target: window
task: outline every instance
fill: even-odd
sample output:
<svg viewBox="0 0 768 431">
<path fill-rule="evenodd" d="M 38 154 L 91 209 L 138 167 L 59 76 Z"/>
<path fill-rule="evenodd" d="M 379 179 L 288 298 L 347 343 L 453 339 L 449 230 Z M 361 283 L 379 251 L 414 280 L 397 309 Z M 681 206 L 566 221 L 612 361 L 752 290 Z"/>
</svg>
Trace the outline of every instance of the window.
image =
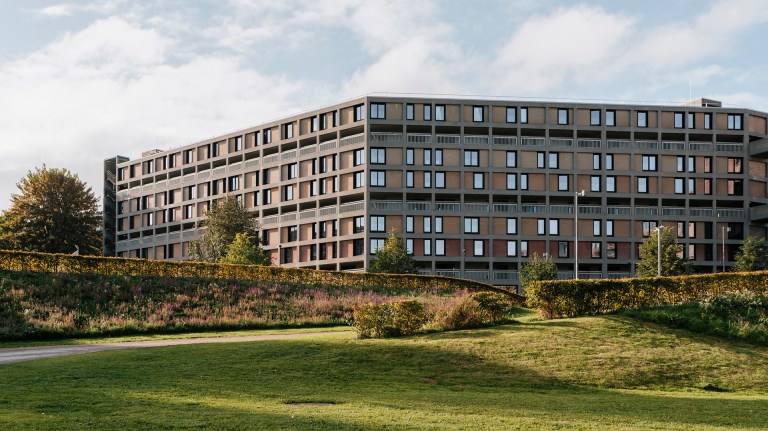
<svg viewBox="0 0 768 431">
<path fill-rule="evenodd" d="M 436 149 L 434 152 L 434 164 L 437 166 L 442 166 L 443 164 L 443 150 L 441 149 Z"/>
<path fill-rule="evenodd" d="M 423 105 L 423 119 L 426 121 L 430 121 L 431 119 L 431 106 L 430 104 L 427 104 Z"/>
<path fill-rule="evenodd" d="M 287 166 L 286 168 L 287 172 L 287 179 L 290 180 L 292 179 L 296 179 L 298 175 L 298 168 L 297 163 L 293 163 L 288 165 Z"/>
<path fill-rule="evenodd" d="M 283 128 L 283 139 L 288 139 L 293 137 L 293 123 L 288 123 L 283 125 L 282 130 Z"/>
<path fill-rule="evenodd" d="M 528 174 L 520 174 L 520 180 L 519 182 L 520 190 L 528 190 Z"/>
<path fill-rule="evenodd" d="M 364 149 L 355 149 L 353 153 L 354 157 L 353 164 L 353 166 L 357 166 L 361 165 L 365 163 L 364 154 Z"/>
<path fill-rule="evenodd" d="M 479 150 L 464 150 L 464 166 L 479 166 Z"/>
<path fill-rule="evenodd" d="M 435 105 L 435 120 L 438 121 L 444 121 L 446 120 L 445 113 L 445 105 Z"/>
<path fill-rule="evenodd" d="M 614 176 L 607 176 L 606 179 L 606 192 L 615 193 L 616 191 L 616 177 Z"/>
<path fill-rule="evenodd" d="M 184 205 L 183 208 L 183 219 L 189 219 L 193 217 L 193 205 L 191 204 L 189 205 Z"/>
<path fill-rule="evenodd" d="M 191 150 L 184 150 L 183 153 L 183 164 L 187 164 L 192 163 L 193 157 L 193 150 L 189 149 Z M 134 177 L 133 173 L 132 171 L 130 177 Z M 133 170 L 134 166 L 131 166 L 131 170 Z"/>
<path fill-rule="evenodd" d="M 324 130 L 327 129 L 328 126 L 327 121 L 327 114 L 320 114 L 319 118 L 320 124 L 320 130 Z"/>
<path fill-rule="evenodd" d="M 479 233 L 479 217 L 464 217 L 464 233 L 468 233 L 477 234 Z"/>
<path fill-rule="evenodd" d="M 484 241 L 482 240 L 475 240 L 473 243 L 473 256 L 484 256 Z"/>
<path fill-rule="evenodd" d="M 679 172 L 684 172 L 685 170 L 685 156 L 677 156 L 676 159 L 676 171 Z"/>
<path fill-rule="evenodd" d="M 436 239 L 435 242 L 435 255 L 440 256 L 445 256 L 445 240 L 441 239 Z"/>
<path fill-rule="evenodd" d="M 696 182 L 694 178 L 690 178 L 686 181 L 688 181 L 688 194 L 695 194 L 696 192 L 696 185 L 695 187 Z"/>
<path fill-rule="evenodd" d="M 674 193 L 677 194 L 684 194 L 685 190 L 684 189 L 684 179 L 682 178 L 675 178 L 674 181 Z"/>
<path fill-rule="evenodd" d="M 567 175 L 558 175 L 558 191 L 568 191 L 569 189 L 569 176 Z"/>
<path fill-rule="evenodd" d="M 426 256 L 430 256 L 432 253 L 432 246 L 431 248 L 432 243 L 431 239 L 424 239 L 423 242 L 423 255 Z"/>
<path fill-rule="evenodd" d="M 605 116 L 605 125 L 607 126 L 614 127 L 616 124 L 615 120 L 616 114 L 615 110 L 607 110 Z"/>
<path fill-rule="evenodd" d="M 529 123 L 528 122 L 528 108 L 526 107 L 521 107 L 520 110 L 520 120 L 519 118 L 520 123 L 525 124 Z"/>
<path fill-rule="evenodd" d="M 386 119 L 386 105 L 383 103 L 370 103 L 370 119 Z"/>
<path fill-rule="evenodd" d="M 361 104 L 354 107 L 354 121 L 360 121 L 365 119 L 364 105 Z"/>
<path fill-rule="evenodd" d="M 354 239 L 353 242 L 353 254 L 354 256 L 358 256 L 364 254 L 364 240 L 362 239 Z"/>
<path fill-rule="evenodd" d="M 484 173 L 473 173 L 473 189 L 483 189 L 484 187 Z"/>
<path fill-rule="evenodd" d="M 370 164 L 386 164 L 386 152 L 385 148 L 370 148 Z"/>
<path fill-rule="evenodd" d="M 614 235 L 614 221 L 612 220 L 607 220 L 606 223 L 606 227 L 605 232 L 606 236 L 611 237 L 615 236 Z"/>
<path fill-rule="evenodd" d="M 387 232 L 386 223 L 386 217 L 382 216 L 371 216 L 371 232 Z"/>
<path fill-rule="evenodd" d="M 711 195 L 712 193 L 712 180 L 708 178 L 706 179 L 704 179 L 704 194 L 707 195 Z"/>
<path fill-rule="evenodd" d="M 413 165 L 415 164 L 414 159 L 414 153 L 415 155 L 414 149 L 410 148 L 406 148 L 406 164 L 409 165 Z"/>
<path fill-rule="evenodd" d="M 353 217 L 353 233 L 360 233 L 364 232 L 365 228 L 364 227 L 364 218 L 363 216 Z"/>
<path fill-rule="evenodd" d="M 657 156 L 653 155 L 643 155 L 642 158 L 642 170 L 645 171 L 657 171 Z"/>
<path fill-rule="evenodd" d="M 564 241 L 559 241 L 558 244 L 558 257 L 565 258 L 569 257 L 568 256 L 568 242 Z"/>
<path fill-rule="evenodd" d="M 674 128 L 684 128 L 684 113 L 680 112 L 675 112 L 674 115 Z"/>
<path fill-rule="evenodd" d="M 555 152 L 551 152 L 550 151 L 548 161 L 549 159 L 548 166 L 549 168 L 554 169 L 558 169 L 559 167 L 559 153 Z"/>
<path fill-rule="evenodd" d="M 705 113 L 704 116 L 704 129 L 712 129 L 712 114 L 710 113 Z"/>
<path fill-rule="evenodd" d="M 435 173 L 435 187 L 438 188 L 446 188 L 445 177 L 446 173 L 440 171 Z"/>
<path fill-rule="evenodd" d="M 696 237 L 696 223 L 694 222 L 688 222 L 688 237 L 692 239 L 695 239 Z"/>
<path fill-rule="evenodd" d="M 423 233 L 431 233 L 432 227 L 432 218 L 429 216 L 424 216 L 423 219 Z"/>
<path fill-rule="evenodd" d="M 521 257 L 528 257 L 528 241 L 520 241 L 519 248 L 519 253 Z"/>
<path fill-rule="evenodd" d="M 602 225 L 601 220 L 593 220 L 593 236 L 599 236 L 602 234 L 601 231 L 601 227 Z"/>
<path fill-rule="evenodd" d="M 354 172 L 354 179 L 353 188 L 359 188 L 364 187 L 364 171 Z"/>
<path fill-rule="evenodd" d="M 298 238 L 298 227 L 296 226 L 289 226 L 287 229 L 287 241 L 290 242 L 296 241 Z"/>
<path fill-rule="evenodd" d="M 373 170 L 370 172 L 371 178 L 370 183 L 371 187 L 386 187 L 386 171 Z"/>
<path fill-rule="evenodd" d="M 239 177 L 237 176 L 232 176 L 234 177 L 229 177 L 228 182 L 228 190 L 231 191 L 235 191 L 239 190 Z"/>
<path fill-rule="evenodd" d="M 614 154 L 606 154 L 605 157 L 605 169 L 608 170 L 614 170 Z"/>
<path fill-rule="evenodd" d="M 743 173 L 743 158 L 727 158 L 727 173 L 732 174 L 739 174 Z"/>
<path fill-rule="evenodd" d="M 732 130 L 743 130 L 742 120 L 743 118 L 742 114 L 728 114 L 727 119 L 727 129 Z"/>
<path fill-rule="evenodd" d="M 317 132 L 318 130 L 318 122 L 317 117 L 310 117 L 309 120 L 310 128 L 310 132 Z"/>
<path fill-rule="evenodd" d="M 432 160 L 431 154 L 432 156 L 432 150 L 430 149 L 424 149 L 423 152 L 423 163 L 426 167 L 432 164 Z"/>
<path fill-rule="evenodd" d="M 559 219 L 550 219 L 549 222 L 549 230 L 550 228 L 549 234 L 552 235 L 559 235 Z"/>
<path fill-rule="evenodd" d="M 484 120 L 484 107 L 482 106 L 473 106 L 473 122 L 483 122 Z"/>
<path fill-rule="evenodd" d="M 406 216 L 406 233 L 413 233 L 414 231 L 414 217 L 412 216 Z"/>
<path fill-rule="evenodd" d="M 294 186 L 292 185 L 287 185 L 283 187 L 283 201 L 289 201 L 293 199 L 294 191 Z"/>
<path fill-rule="evenodd" d="M 602 250 L 601 243 L 599 242 L 592 242 L 591 245 L 591 257 L 594 259 L 598 259 L 602 257 Z"/>
<path fill-rule="evenodd" d="M 704 157 L 704 172 L 707 173 L 711 173 L 712 171 L 712 157 Z"/>
<path fill-rule="evenodd" d="M 593 170 L 600 170 L 601 168 L 601 155 L 599 154 L 593 154 Z"/>
<path fill-rule="evenodd" d="M 383 247 L 385 240 L 386 239 L 371 239 L 370 242 L 370 254 L 373 255 Z"/>
<path fill-rule="evenodd" d="M 517 186 L 517 175 L 515 174 L 506 174 L 506 189 L 509 190 L 516 190 Z"/>
<path fill-rule="evenodd" d="M 601 114 L 600 110 L 590 110 L 590 125 L 593 126 L 597 126 L 601 125 L 600 118 L 600 114 Z"/>
<path fill-rule="evenodd" d="M 507 218 L 506 234 L 511 235 L 516 235 L 518 231 L 517 230 L 517 219 L 515 218 Z"/>
<path fill-rule="evenodd" d="M 546 220 L 544 219 L 537 219 L 537 235 L 545 235 L 546 233 Z"/>
<path fill-rule="evenodd" d="M 727 189 L 728 195 L 743 195 L 743 184 L 742 180 L 736 180 L 728 179 L 727 182 Z"/>
<path fill-rule="evenodd" d="M 434 220 L 435 233 L 443 233 L 443 217 L 441 216 L 436 216 L 435 215 Z"/>
<path fill-rule="evenodd" d="M 654 230 L 657 226 L 657 222 L 653 221 L 645 221 L 643 222 L 642 223 L 642 233 L 643 237 L 648 237 Z"/>
<path fill-rule="evenodd" d="M 512 168 L 517 167 L 517 151 L 507 151 L 506 154 L 506 167 L 508 167 Z"/>
<path fill-rule="evenodd" d="M 517 241 L 513 240 L 508 240 L 506 244 L 507 254 L 508 257 L 516 257 L 517 255 Z"/>
<path fill-rule="evenodd" d="M 606 258 L 611 259 L 616 259 L 616 247 L 617 247 L 615 242 L 610 242 L 606 243 Z"/>
<path fill-rule="evenodd" d="M 641 127 L 644 128 L 648 127 L 648 112 L 646 111 L 638 111 L 637 114 L 637 127 Z"/>
<path fill-rule="evenodd" d="M 414 113 L 415 111 L 414 104 L 409 103 L 407 104 L 406 105 L 406 120 L 414 120 Z"/>
<path fill-rule="evenodd" d="M 506 110 L 506 122 L 509 123 L 515 123 L 516 121 L 516 108 L 514 107 L 507 107 Z"/>
<path fill-rule="evenodd" d="M 687 169 L 689 173 L 695 173 L 696 171 L 696 160 L 695 156 L 688 156 L 688 164 Z"/>
<path fill-rule="evenodd" d="M 424 171 L 426 172 L 423 172 L 423 187 L 426 188 L 430 188 L 432 187 L 432 183 L 431 179 L 432 179 L 431 175 L 432 173 L 428 171 Z"/>
<path fill-rule="evenodd" d="M 686 122 L 688 130 L 689 129 L 694 129 L 695 127 L 695 117 L 694 113 L 689 113 L 691 112 L 687 113 L 687 122 Z"/>
<path fill-rule="evenodd" d="M 271 200 L 272 191 L 271 189 L 267 189 L 262 191 L 262 204 L 264 205 L 271 204 L 272 198 Z"/>
<path fill-rule="evenodd" d="M 558 111 L 558 120 L 557 124 L 560 125 L 565 125 L 569 124 L 569 113 L 568 109 L 559 108 Z"/>
<path fill-rule="evenodd" d="M 648 193 L 648 177 L 638 177 L 637 180 L 637 192 L 640 193 Z"/>
<path fill-rule="evenodd" d="M 591 176 L 590 179 L 590 191 L 595 192 L 600 192 L 601 190 L 601 177 L 599 176 Z"/>
<path fill-rule="evenodd" d="M 544 168 L 545 166 L 545 160 L 546 156 L 545 152 L 537 152 L 537 168 Z"/>
<path fill-rule="evenodd" d="M 413 188 L 414 186 L 414 172 L 412 171 L 407 171 L 406 174 L 406 187 L 409 188 Z"/>
<path fill-rule="evenodd" d="M 266 144 L 272 143 L 272 131 L 271 129 L 267 129 L 263 131 L 263 143 Z"/>
</svg>

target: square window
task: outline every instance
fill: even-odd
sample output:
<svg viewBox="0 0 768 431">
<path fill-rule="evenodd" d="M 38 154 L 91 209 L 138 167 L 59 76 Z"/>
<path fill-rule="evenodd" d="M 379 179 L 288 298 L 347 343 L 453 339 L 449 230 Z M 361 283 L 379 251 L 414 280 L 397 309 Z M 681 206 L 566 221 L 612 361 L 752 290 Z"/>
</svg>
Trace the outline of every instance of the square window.
<svg viewBox="0 0 768 431">
<path fill-rule="evenodd" d="M 743 128 L 742 122 L 743 118 L 742 114 L 728 114 L 727 119 L 727 128 L 730 130 L 742 130 Z"/>
<path fill-rule="evenodd" d="M 464 217 L 464 233 L 468 233 L 477 234 L 479 233 L 479 218 L 475 217 Z"/>
<path fill-rule="evenodd" d="M 370 148 L 370 164 L 386 164 L 386 152 L 385 148 Z"/>
<path fill-rule="evenodd" d="M 464 166 L 479 166 L 479 150 L 464 150 Z"/>
<path fill-rule="evenodd" d="M 370 218 L 370 232 L 379 232 L 381 233 L 386 232 L 385 221 L 385 216 L 375 216 L 371 215 Z"/>
<path fill-rule="evenodd" d="M 727 173 L 732 174 L 739 174 L 743 173 L 743 158 L 727 158 Z"/>
<path fill-rule="evenodd" d="M 374 255 L 377 252 L 383 247 L 385 240 L 383 239 L 371 239 L 370 242 L 370 254 Z"/>
<path fill-rule="evenodd" d="M 657 171 L 657 156 L 653 155 L 643 155 L 642 158 L 642 170 L 645 171 Z"/>
<path fill-rule="evenodd" d="M 370 119 L 386 119 L 386 105 L 383 103 L 370 103 Z"/>
<path fill-rule="evenodd" d="M 370 182 L 371 187 L 386 187 L 386 171 L 371 171 L 371 184 Z"/>
</svg>

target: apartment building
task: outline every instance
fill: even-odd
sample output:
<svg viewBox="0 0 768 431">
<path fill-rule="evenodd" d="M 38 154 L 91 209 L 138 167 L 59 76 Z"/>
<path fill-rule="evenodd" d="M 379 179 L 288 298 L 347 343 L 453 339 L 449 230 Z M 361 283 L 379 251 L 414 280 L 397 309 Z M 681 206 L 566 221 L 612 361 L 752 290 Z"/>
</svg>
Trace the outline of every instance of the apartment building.
<svg viewBox="0 0 768 431">
<path fill-rule="evenodd" d="M 390 230 L 396 229 L 424 273 L 463 277 L 505 286 L 518 286 L 518 269 L 532 253 L 552 255 L 562 278 L 581 278 L 633 276 L 640 243 L 659 226 L 673 226 L 686 255 L 699 273 L 727 269 L 746 235 L 765 236 L 768 219 L 768 114 L 747 109 L 722 107 L 720 102 L 701 99 L 679 106 L 368 96 L 166 151 L 150 150 L 135 160 L 115 156 L 104 162 L 104 254 L 152 259 L 186 259 L 190 242 L 200 235 L 199 224 L 213 201 L 232 194 L 259 217 L 263 242 L 276 265 L 335 270 L 364 270 Z"/>
</svg>

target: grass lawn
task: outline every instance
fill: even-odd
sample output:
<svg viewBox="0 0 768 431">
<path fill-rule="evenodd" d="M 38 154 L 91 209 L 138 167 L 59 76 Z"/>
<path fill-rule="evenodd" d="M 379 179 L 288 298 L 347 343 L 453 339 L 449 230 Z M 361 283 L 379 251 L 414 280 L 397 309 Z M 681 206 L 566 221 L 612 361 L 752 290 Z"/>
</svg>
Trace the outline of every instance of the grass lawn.
<svg viewBox="0 0 768 431">
<path fill-rule="evenodd" d="M 634 430 L 638 429 L 679 430 L 751 430 L 768 428 L 768 348 L 703 336 L 616 316 L 543 321 L 523 317 L 522 323 L 493 328 L 383 340 L 357 340 L 350 331 L 319 338 L 113 351 L 0 366 L 0 430 L 125 429 L 161 430 L 174 429 L 428 430 L 521 429 Z M 707 385 L 725 392 L 703 391 Z"/>
</svg>

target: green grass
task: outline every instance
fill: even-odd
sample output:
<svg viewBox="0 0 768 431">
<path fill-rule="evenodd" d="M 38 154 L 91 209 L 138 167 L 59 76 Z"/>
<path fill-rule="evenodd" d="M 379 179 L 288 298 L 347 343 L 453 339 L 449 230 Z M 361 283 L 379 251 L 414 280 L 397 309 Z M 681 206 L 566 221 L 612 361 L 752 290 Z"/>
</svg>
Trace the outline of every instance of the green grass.
<svg viewBox="0 0 768 431">
<path fill-rule="evenodd" d="M 693 334 L 619 316 L 540 321 L 531 316 L 517 317 L 522 323 L 491 328 L 394 339 L 357 340 L 350 331 L 319 338 L 113 351 L 0 366 L 0 430 L 129 429 L 408 430 L 522 429 L 631 430 L 641 429 L 688 430 L 751 430 L 768 428 L 768 348 Z M 712 392 L 701 389 L 708 385 L 728 392 Z"/>
</svg>

